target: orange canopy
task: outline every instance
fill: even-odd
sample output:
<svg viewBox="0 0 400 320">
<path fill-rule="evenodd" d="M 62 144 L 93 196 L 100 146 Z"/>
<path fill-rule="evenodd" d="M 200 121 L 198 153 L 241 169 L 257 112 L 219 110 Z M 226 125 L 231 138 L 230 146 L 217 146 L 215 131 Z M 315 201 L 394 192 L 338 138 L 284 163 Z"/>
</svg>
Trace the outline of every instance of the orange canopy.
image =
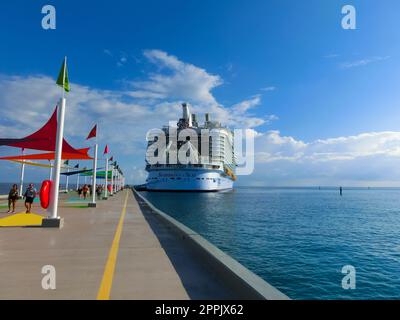
<svg viewBox="0 0 400 320">
<path fill-rule="evenodd" d="M 54 160 L 55 158 L 55 153 L 53 152 L 49 152 L 51 153 L 37 154 L 26 155 L 14 156 L 0 157 L 0 160 Z M 62 155 L 62 159 L 65 160 L 90 160 L 94 159 L 92 158 L 88 155 L 88 152 L 90 148 L 85 148 L 83 149 L 77 149 L 75 153 L 63 152 Z"/>
</svg>

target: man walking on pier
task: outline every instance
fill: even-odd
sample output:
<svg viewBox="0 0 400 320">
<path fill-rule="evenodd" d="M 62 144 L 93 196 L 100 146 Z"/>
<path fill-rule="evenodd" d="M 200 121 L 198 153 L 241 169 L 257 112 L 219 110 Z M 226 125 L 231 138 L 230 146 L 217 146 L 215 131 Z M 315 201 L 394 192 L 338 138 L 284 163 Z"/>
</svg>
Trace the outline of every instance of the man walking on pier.
<svg viewBox="0 0 400 320">
<path fill-rule="evenodd" d="M 25 201 L 26 212 L 27 214 L 31 213 L 31 208 L 35 198 L 36 198 L 37 192 L 33 184 L 29 184 L 29 185 L 24 195 Z"/>
</svg>

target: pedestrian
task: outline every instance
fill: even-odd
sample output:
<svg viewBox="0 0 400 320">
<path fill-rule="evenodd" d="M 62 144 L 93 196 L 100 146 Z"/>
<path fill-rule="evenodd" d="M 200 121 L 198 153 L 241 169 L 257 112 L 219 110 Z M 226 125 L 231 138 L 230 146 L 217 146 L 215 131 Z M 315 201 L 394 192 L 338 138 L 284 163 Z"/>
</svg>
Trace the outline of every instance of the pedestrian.
<svg viewBox="0 0 400 320">
<path fill-rule="evenodd" d="M 100 199 L 102 194 L 102 188 L 99 184 L 99 186 L 97 186 L 96 190 L 97 198 Z"/>
<path fill-rule="evenodd" d="M 26 212 L 27 214 L 31 213 L 31 210 L 32 204 L 37 195 L 37 192 L 35 188 L 34 189 L 34 184 L 30 183 L 24 195 L 25 201 Z"/>
<path fill-rule="evenodd" d="M 82 187 L 79 187 L 77 191 L 79 198 L 82 198 Z"/>
<path fill-rule="evenodd" d="M 9 192 L 8 199 L 8 207 L 9 209 L 7 213 L 15 213 L 16 202 L 18 199 L 18 188 L 17 184 L 14 184 L 10 190 Z M 12 209 L 11 211 L 11 207 L 12 205 Z"/>
<path fill-rule="evenodd" d="M 89 189 L 88 185 L 85 184 L 82 189 L 83 196 L 85 200 L 86 200 L 88 193 Z"/>
</svg>

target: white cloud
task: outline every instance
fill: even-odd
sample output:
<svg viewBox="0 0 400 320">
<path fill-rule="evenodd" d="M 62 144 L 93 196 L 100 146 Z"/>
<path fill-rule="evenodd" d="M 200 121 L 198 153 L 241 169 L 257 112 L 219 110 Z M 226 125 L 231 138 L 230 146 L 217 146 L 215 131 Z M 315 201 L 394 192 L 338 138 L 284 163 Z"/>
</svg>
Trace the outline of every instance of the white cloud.
<svg viewBox="0 0 400 320">
<path fill-rule="evenodd" d="M 103 52 L 105 54 L 112 57 L 113 55 L 113 54 L 110 50 L 106 49 L 104 49 Z"/>
<path fill-rule="evenodd" d="M 340 160 L 355 160 L 359 158 L 381 155 L 388 157 L 400 157 L 400 132 L 378 132 L 364 133 L 354 136 L 343 137 L 321 140 L 317 140 L 307 143 L 289 136 L 282 136 L 279 131 L 270 131 L 266 133 L 258 136 L 258 149 L 261 156 L 257 159 L 259 163 L 275 161 L 284 158 L 288 160 L 300 162 L 326 162 Z"/>
<path fill-rule="evenodd" d="M 232 107 L 233 112 L 237 113 L 238 114 L 243 114 L 247 112 L 248 110 L 261 104 L 261 96 L 259 95 L 257 95 L 248 100 L 245 100 L 237 104 Z"/>
<path fill-rule="evenodd" d="M 135 95 L 137 89 L 143 97 L 147 92 L 149 99 L 155 96 L 160 99 L 173 99 L 184 100 L 192 103 L 203 104 L 217 104 L 216 100 L 211 91 L 223 83 L 222 79 L 217 75 L 210 74 L 203 69 L 188 63 L 184 63 L 174 56 L 170 55 L 165 52 L 158 50 L 146 50 L 144 54 L 148 61 L 159 67 L 162 72 L 150 74 L 148 80 L 132 82 L 132 86 L 136 89 L 130 94 Z M 167 75 L 164 71 L 169 73 Z"/>
<path fill-rule="evenodd" d="M 331 186 L 336 185 L 359 186 L 400 186 L 400 169 L 398 165 L 400 158 L 400 132 L 377 132 L 363 133 L 359 135 L 326 139 L 321 139 L 309 142 L 305 142 L 290 136 L 284 136 L 278 131 L 270 131 L 263 134 L 258 134 L 256 138 L 256 169 L 253 175 L 242 179 L 244 184 L 265 185 L 285 185 L 289 186 L 296 185 L 326 185 Z"/>
<path fill-rule="evenodd" d="M 337 58 L 341 55 L 333 53 L 332 54 L 328 54 L 323 57 L 326 59 L 332 59 Z"/>
<path fill-rule="evenodd" d="M 261 91 L 269 92 L 271 91 L 275 91 L 277 88 L 274 86 L 270 86 L 262 88 L 261 87 Z"/>
<path fill-rule="evenodd" d="M 132 102 L 123 102 L 122 93 L 92 89 L 88 87 L 72 83 L 72 89 L 67 101 L 66 124 L 66 135 L 79 146 L 84 142 L 84 138 L 95 123 L 99 123 L 99 135 L 103 141 L 107 141 L 128 147 L 128 143 L 121 131 L 134 136 L 146 131 L 145 125 L 150 126 L 152 113 L 152 109 Z M 60 95 L 60 89 L 54 85 L 54 79 L 43 76 L 29 77 L 1 77 L 0 82 L 0 115 L 2 119 L 2 136 L 13 137 L 22 137 L 43 125 L 54 109 Z M 131 129 L 137 123 L 141 124 L 136 126 L 137 131 Z M 9 132 L 8 128 L 14 129 L 14 132 Z"/>
<path fill-rule="evenodd" d="M 390 56 L 386 56 L 382 57 L 375 57 L 362 59 L 355 61 L 342 63 L 340 66 L 345 69 L 353 68 L 356 67 L 360 67 L 368 65 L 372 63 L 373 63 L 386 60 L 390 58 Z"/>
</svg>

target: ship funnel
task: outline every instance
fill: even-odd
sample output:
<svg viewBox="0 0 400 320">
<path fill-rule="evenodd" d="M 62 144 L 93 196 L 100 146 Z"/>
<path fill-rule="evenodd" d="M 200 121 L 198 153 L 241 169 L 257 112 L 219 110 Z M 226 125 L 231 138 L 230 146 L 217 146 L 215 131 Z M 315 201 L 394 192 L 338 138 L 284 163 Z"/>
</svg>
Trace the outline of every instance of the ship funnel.
<svg viewBox="0 0 400 320">
<path fill-rule="evenodd" d="M 192 122 L 194 127 L 198 127 L 197 117 L 196 114 L 192 114 Z"/>
<path fill-rule="evenodd" d="M 188 122 L 189 127 L 192 127 L 192 116 L 191 114 L 189 105 L 187 103 L 183 103 L 182 105 L 183 109 L 183 119 Z"/>
</svg>

